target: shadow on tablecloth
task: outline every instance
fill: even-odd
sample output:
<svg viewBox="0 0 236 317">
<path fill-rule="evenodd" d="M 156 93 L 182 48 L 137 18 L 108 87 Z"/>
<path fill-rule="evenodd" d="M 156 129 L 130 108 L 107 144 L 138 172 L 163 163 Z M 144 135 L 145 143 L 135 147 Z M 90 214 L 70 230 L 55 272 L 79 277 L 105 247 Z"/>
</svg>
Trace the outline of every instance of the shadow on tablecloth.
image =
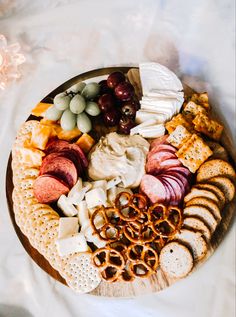
<svg viewBox="0 0 236 317">
<path fill-rule="evenodd" d="M 3 304 L 0 303 L 0 317 L 33 317 L 33 315 L 28 311 L 26 309 L 19 306 Z"/>
</svg>

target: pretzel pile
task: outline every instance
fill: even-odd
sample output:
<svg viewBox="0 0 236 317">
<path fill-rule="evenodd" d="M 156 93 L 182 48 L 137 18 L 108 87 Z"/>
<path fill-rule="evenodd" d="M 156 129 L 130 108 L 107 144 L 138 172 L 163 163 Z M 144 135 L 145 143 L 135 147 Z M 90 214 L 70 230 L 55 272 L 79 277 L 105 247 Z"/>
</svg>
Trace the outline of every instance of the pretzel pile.
<svg viewBox="0 0 236 317">
<path fill-rule="evenodd" d="M 181 210 L 175 206 L 171 206 L 167 207 L 159 203 L 150 206 L 146 196 L 142 194 L 131 194 L 127 192 L 121 192 L 115 199 L 114 207 L 104 207 L 102 206 L 95 210 L 91 217 L 91 223 L 94 233 L 98 235 L 100 239 L 107 242 L 106 246 L 102 248 L 98 248 L 93 254 L 93 263 L 99 269 L 101 277 L 108 282 L 123 281 L 132 281 L 136 277 L 146 278 L 156 272 L 158 265 L 158 255 L 168 239 L 172 237 L 180 230 L 182 223 L 182 217 Z"/>
</svg>

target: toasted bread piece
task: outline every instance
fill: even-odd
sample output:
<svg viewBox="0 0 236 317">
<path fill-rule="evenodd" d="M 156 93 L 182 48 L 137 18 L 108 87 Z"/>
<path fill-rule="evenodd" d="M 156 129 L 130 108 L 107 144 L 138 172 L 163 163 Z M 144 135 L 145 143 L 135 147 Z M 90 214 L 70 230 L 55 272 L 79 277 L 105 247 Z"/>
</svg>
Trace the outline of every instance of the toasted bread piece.
<svg viewBox="0 0 236 317">
<path fill-rule="evenodd" d="M 197 173 L 197 179 L 196 177 L 197 182 L 201 182 L 206 181 L 211 178 L 217 176 L 225 176 L 230 178 L 234 180 L 235 178 L 235 171 L 231 164 L 223 160 L 217 159 L 213 159 L 215 160 L 210 160 L 201 165 Z"/>
<path fill-rule="evenodd" d="M 208 116 L 203 113 L 199 113 L 194 119 L 192 122 L 194 125 L 194 129 L 197 131 L 202 133 L 206 135 L 210 138 L 214 140 L 219 141 L 221 137 L 224 127 L 218 122 L 209 118 Z"/>
<path fill-rule="evenodd" d="M 197 217 L 203 221 L 209 228 L 212 234 L 214 232 L 217 226 L 217 222 L 215 218 L 209 210 L 205 207 L 197 205 L 190 205 L 192 206 L 185 207 L 183 211 L 183 214 L 186 216 L 192 216 Z"/>
<path fill-rule="evenodd" d="M 220 159 L 226 161 L 228 161 L 228 156 L 227 152 L 224 147 L 219 144 L 218 142 L 210 141 L 206 141 L 206 144 L 209 146 L 213 153 L 209 159 Z"/>
<path fill-rule="evenodd" d="M 181 229 L 180 232 L 175 235 L 173 239 L 177 240 L 178 242 L 182 243 L 188 247 L 192 252 L 194 260 L 197 261 L 201 260 L 206 254 L 207 252 L 207 244 L 203 237 L 203 235 L 199 232 L 195 232 L 191 230 L 187 229 Z"/>
<path fill-rule="evenodd" d="M 169 134 L 170 134 L 175 130 L 178 125 L 182 125 L 183 126 L 189 131 L 193 131 L 193 125 L 188 121 L 187 121 L 185 117 L 181 114 L 181 113 L 173 117 L 171 121 L 170 121 L 165 124 L 165 128 L 166 128 Z"/>
<path fill-rule="evenodd" d="M 219 221 L 220 223 L 222 217 L 221 216 L 220 210 L 217 204 L 211 199 L 203 197 L 197 197 L 190 200 L 186 203 L 186 206 L 197 205 L 206 207 L 213 215 L 219 224 Z"/>
<path fill-rule="evenodd" d="M 186 203 L 190 201 L 192 199 L 202 197 L 208 198 L 212 200 L 221 208 L 220 206 L 221 206 L 220 202 L 217 196 L 212 192 L 206 189 L 200 189 L 193 187 L 192 187 L 191 191 L 185 196 L 184 201 Z"/>
<path fill-rule="evenodd" d="M 172 145 L 177 148 L 180 148 L 184 143 L 185 142 L 191 137 L 191 133 L 182 125 L 178 125 L 175 130 L 171 133 L 167 139 L 167 143 L 168 142 Z"/>
<path fill-rule="evenodd" d="M 235 193 L 235 186 L 233 182 L 228 178 L 223 176 L 216 176 L 216 177 L 209 178 L 207 182 L 218 187 L 221 191 L 222 190 L 225 196 L 226 200 L 227 203 L 233 200 Z"/>
<path fill-rule="evenodd" d="M 183 222 L 184 228 L 186 228 L 196 230 L 201 232 L 204 236 L 207 241 L 209 241 L 211 237 L 211 232 L 209 228 L 207 226 L 203 221 L 196 217 L 192 217 L 188 216 L 186 217 L 185 217 Z"/>
<path fill-rule="evenodd" d="M 221 210 L 224 206 L 226 202 L 226 199 L 223 191 L 219 189 L 220 188 L 212 184 L 206 183 L 200 183 L 195 185 L 194 184 L 194 188 L 206 190 L 210 191 L 215 194 L 218 198 L 220 205 Z"/>
<path fill-rule="evenodd" d="M 211 154 L 212 156 L 212 152 L 210 149 L 197 134 L 193 134 L 190 139 L 186 142 L 184 144 L 176 153 L 177 156 L 183 165 L 189 169 L 192 173 L 195 173 L 198 169 L 207 159 Z"/>
<path fill-rule="evenodd" d="M 163 272 L 168 276 L 172 278 L 182 278 L 189 274 L 191 271 L 193 267 L 193 257 L 191 253 L 188 248 L 184 245 L 178 242 L 170 242 L 162 248 L 159 259 L 160 263 L 160 267 Z"/>
</svg>

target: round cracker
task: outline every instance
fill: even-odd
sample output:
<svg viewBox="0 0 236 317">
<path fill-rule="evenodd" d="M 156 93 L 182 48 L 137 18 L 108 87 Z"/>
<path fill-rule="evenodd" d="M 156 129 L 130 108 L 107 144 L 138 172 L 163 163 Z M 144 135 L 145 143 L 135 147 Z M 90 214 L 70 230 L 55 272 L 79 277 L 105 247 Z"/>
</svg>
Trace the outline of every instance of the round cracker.
<svg viewBox="0 0 236 317">
<path fill-rule="evenodd" d="M 98 270 L 92 263 L 92 258 L 91 253 L 86 252 L 84 253 L 80 253 L 73 255 L 68 259 L 62 268 L 62 274 L 66 281 L 69 287 L 78 293 L 86 293 L 90 292 L 94 289 L 100 284 L 101 280 Z"/>
</svg>

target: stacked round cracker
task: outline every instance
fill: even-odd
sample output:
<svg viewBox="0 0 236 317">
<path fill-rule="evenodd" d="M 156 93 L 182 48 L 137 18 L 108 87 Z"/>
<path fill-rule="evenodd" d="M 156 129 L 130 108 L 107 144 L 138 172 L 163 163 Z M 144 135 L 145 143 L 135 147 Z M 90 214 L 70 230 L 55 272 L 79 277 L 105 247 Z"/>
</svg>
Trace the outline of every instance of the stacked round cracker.
<svg viewBox="0 0 236 317">
<path fill-rule="evenodd" d="M 81 293 L 89 292 L 98 286 L 101 280 L 99 276 L 97 268 L 92 265 L 90 253 L 75 253 L 65 257 L 59 256 L 56 246 L 56 241 L 58 237 L 59 220 L 60 216 L 48 205 L 39 203 L 34 196 L 33 189 L 33 184 L 39 173 L 39 167 L 22 162 L 19 149 L 30 143 L 32 130 L 40 122 L 32 120 L 23 124 L 18 133 L 12 151 L 12 159 L 13 181 L 14 187 L 12 197 L 16 223 L 29 240 L 30 244 L 42 254 L 48 261 L 53 268 L 59 272 L 61 276 L 65 279 L 68 285 L 75 291 Z"/>
<path fill-rule="evenodd" d="M 235 171 L 230 163 L 220 158 L 221 159 L 211 159 L 202 164 L 197 173 L 196 180 L 196 184 L 192 187 L 190 192 L 185 196 L 184 201 L 185 206 L 183 212 L 184 217 L 182 229 L 172 238 L 173 242 L 168 243 L 161 251 L 160 258 L 160 265 L 162 270 L 170 277 L 178 278 L 186 276 L 192 269 L 194 262 L 198 262 L 206 255 L 210 239 L 222 219 L 222 211 L 226 203 L 231 202 L 235 195 Z"/>
</svg>

